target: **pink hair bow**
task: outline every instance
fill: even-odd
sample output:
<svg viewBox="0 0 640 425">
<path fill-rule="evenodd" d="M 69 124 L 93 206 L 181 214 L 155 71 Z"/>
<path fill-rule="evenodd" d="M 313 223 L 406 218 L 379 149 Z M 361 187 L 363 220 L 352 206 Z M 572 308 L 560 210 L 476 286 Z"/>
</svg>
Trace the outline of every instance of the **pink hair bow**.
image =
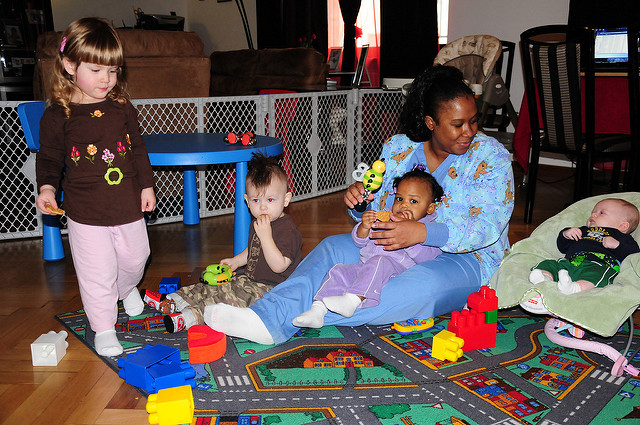
<svg viewBox="0 0 640 425">
<path fill-rule="evenodd" d="M 65 35 L 62 39 L 60 47 L 60 52 L 63 53 L 66 45 L 67 39 L 67 38 Z"/>
</svg>

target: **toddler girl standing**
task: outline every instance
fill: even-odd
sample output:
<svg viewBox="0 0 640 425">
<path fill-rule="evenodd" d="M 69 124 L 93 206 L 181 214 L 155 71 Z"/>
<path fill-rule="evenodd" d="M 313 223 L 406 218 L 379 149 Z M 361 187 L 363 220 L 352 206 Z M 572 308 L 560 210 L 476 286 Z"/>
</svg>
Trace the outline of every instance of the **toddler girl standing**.
<svg viewBox="0 0 640 425">
<path fill-rule="evenodd" d="M 40 132 L 40 149 L 37 155 L 36 170 L 39 193 L 35 204 L 43 214 L 52 214 L 58 207 L 55 196 L 60 184 L 64 192 L 64 209 L 67 215 L 69 242 L 83 305 L 91 328 L 95 333 L 95 347 L 98 355 L 115 356 L 123 352 L 114 328 L 117 318 L 117 302 L 121 298 L 127 315 L 141 315 L 144 305 L 136 286 L 141 279 L 150 250 L 143 212 L 153 210 L 156 204 L 153 175 L 146 148 L 139 131 L 136 111 L 127 98 L 122 72 L 123 46 L 113 26 L 98 18 L 82 18 L 72 22 L 63 34 L 53 74 L 54 83 L 49 104 L 42 117 Z"/>
</svg>

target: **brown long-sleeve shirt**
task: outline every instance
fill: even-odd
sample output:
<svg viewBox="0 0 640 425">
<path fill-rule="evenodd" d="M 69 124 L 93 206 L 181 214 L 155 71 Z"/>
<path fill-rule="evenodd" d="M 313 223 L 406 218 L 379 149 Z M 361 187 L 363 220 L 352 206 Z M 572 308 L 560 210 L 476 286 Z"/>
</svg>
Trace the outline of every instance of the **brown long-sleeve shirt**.
<svg viewBox="0 0 640 425">
<path fill-rule="evenodd" d="M 62 174 L 63 201 L 62 206 L 69 218 L 77 222 L 90 225 L 109 226 L 130 223 L 143 217 L 141 210 L 141 189 L 153 187 L 154 179 L 146 148 L 140 134 L 136 111 L 129 101 L 123 105 L 109 99 L 98 103 L 71 105 L 71 117 L 65 120 L 62 108 L 54 104 L 46 109 L 41 120 L 40 135 L 40 149 L 36 158 L 36 175 L 38 188 L 47 184 L 59 189 Z"/>
</svg>

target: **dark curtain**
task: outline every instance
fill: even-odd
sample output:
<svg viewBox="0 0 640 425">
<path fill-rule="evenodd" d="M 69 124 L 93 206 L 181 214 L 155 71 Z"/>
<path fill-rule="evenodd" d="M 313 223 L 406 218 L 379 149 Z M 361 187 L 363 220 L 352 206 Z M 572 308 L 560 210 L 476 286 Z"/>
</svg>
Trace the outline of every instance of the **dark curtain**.
<svg viewBox="0 0 640 425">
<path fill-rule="evenodd" d="M 355 55 L 356 34 L 355 25 L 361 4 L 361 0 L 339 0 L 339 3 L 344 24 L 343 54 L 342 63 L 342 71 L 353 71 L 355 68 Z"/>
<path fill-rule="evenodd" d="M 327 15 L 326 0 L 257 0 L 256 4 L 257 14 L 257 48 L 282 48 L 297 47 L 304 43 L 304 38 L 314 48 L 326 56 L 328 48 L 327 35 Z M 316 39 L 311 38 L 315 33 Z"/>
<path fill-rule="evenodd" d="M 438 50 L 437 9 L 437 0 L 381 0 L 381 11 L 380 16 L 381 26 L 380 67 L 380 78 L 414 78 L 423 70 L 432 64 Z"/>
<path fill-rule="evenodd" d="M 631 22 L 638 22 L 640 19 L 640 1 L 636 0 L 570 0 L 568 19 L 568 25 L 573 28 L 605 28 L 628 27 Z"/>
</svg>

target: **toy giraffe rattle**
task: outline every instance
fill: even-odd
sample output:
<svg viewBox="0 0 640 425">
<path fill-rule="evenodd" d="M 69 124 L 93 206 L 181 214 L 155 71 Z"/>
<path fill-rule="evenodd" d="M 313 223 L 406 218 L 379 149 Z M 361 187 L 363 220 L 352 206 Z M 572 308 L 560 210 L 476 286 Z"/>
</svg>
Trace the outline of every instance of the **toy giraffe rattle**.
<svg viewBox="0 0 640 425">
<path fill-rule="evenodd" d="M 357 168 L 353 171 L 352 176 L 355 180 L 361 180 L 364 186 L 363 201 L 355 205 L 354 209 L 359 212 L 364 212 L 368 203 L 366 199 L 370 193 L 377 191 L 381 187 L 383 179 L 383 175 L 386 170 L 386 164 L 381 160 L 376 160 L 369 169 L 365 172 L 367 165 L 364 163 L 360 163 Z"/>
</svg>

